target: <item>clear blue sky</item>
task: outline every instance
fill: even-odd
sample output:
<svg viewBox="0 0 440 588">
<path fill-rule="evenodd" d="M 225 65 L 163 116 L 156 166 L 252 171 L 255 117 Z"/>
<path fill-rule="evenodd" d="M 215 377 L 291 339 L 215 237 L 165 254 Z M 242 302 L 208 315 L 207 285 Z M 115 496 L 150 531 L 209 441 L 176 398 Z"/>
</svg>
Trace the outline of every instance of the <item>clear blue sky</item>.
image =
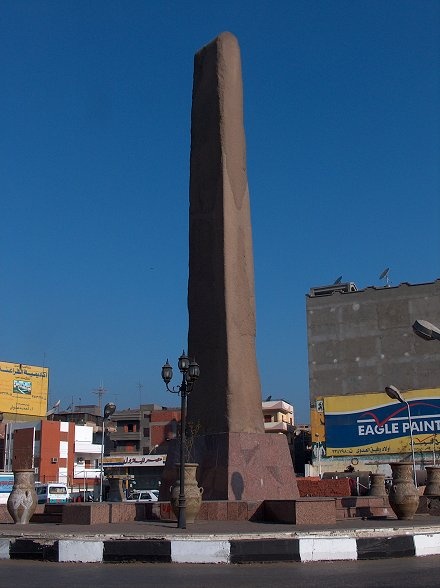
<svg viewBox="0 0 440 588">
<path fill-rule="evenodd" d="M 304 1 L 94 0 L 3 0 L 0 5 L 1 121 L 0 143 L 1 245 L 0 359 L 50 367 L 50 401 L 96 403 L 93 392 L 102 382 L 107 391 L 103 401 L 115 401 L 120 409 L 139 404 L 139 400 L 175 406 L 179 399 L 165 391 L 159 372 L 167 356 L 174 365 L 187 340 L 188 204 L 191 95 L 194 53 L 222 31 L 235 33 L 241 46 L 244 83 L 248 173 L 252 210 L 257 310 L 257 344 L 263 396 L 281 397 L 295 404 L 298 422 L 308 422 L 308 386 L 305 296 L 312 286 L 332 283 L 339 275 L 361 288 L 380 284 L 379 273 L 388 266 L 392 284 L 430 282 L 440 277 L 440 2 L 428 0 Z"/>
</svg>

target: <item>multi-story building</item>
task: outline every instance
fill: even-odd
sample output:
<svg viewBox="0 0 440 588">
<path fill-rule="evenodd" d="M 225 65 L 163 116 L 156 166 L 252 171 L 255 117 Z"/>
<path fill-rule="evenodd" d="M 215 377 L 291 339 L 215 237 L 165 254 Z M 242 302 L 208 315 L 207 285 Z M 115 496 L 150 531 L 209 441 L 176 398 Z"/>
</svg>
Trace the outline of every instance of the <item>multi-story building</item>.
<svg viewBox="0 0 440 588">
<path fill-rule="evenodd" d="M 72 422 L 39 420 L 32 422 L 8 423 L 6 427 L 6 437 L 4 463 L 6 472 L 18 468 L 34 469 L 36 481 L 45 482 L 54 481 L 67 483 L 72 489 L 95 489 L 100 480 L 101 442 L 95 442 L 93 429 L 88 426 L 79 426 Z"/>
<path fill-rule="evenodd" d="M 265 401 L 262 402 L 262 409 L 265 432 L 271 434 L 284 434 L 286 437 L 293 465 L 295 463 L 294 434 L 295 431 L 294 424 L 294 410 L 293 406 L 284 400 L 272 400 L 272 397 L 268 397 Z"/>
<path fill-rule="evenodd" d="M 288 438 L 293 435 L 294 427 L 294 410 L 292 405 L 283 400 L 272 400 L 271 397 L 262 402 L 262 408 L 265 432 L 270 433 L 284 433 Z"/>
<path fill-rule="evenodd" d="M 147 455 L 153 452 L 158 453 L 166 453 L 166 442 L 175 437 L 177 430 L 177 424 L 180 419 L 180 409 L 174 408 L 169 408 L 154 404 L 142 404 L 139 408 L 116 411 L 111 418 L 114 428 L 109 437 L 113 443 L 111 450 L 111 455 Z"/>
<path fill-rule="evenodd" d="M 411 455 L 411 436 L 418 463 L 432 459 L 440 439 L 440 422 L 437 417 L 440 412 L 440 344 L 417 338 L 412 329 L 413 322 L 422 319 L 440 325 L 440 280 L 430 283 L 412 285 L 405 283 L 395 287 L 372 287 L 359 291 L 353 283 L 337 284 L 311 289 L 307 299 L 307 316 L 311 418 L 314 464 L 318 461 L 323 472 L 327 466 L 332 470 L 349 465 L 371 469 L 372 465 Z M 397 403 L 385 394 L 385 386 L 394 385 L 403 392 L 405 403 Z"/>
</svg>

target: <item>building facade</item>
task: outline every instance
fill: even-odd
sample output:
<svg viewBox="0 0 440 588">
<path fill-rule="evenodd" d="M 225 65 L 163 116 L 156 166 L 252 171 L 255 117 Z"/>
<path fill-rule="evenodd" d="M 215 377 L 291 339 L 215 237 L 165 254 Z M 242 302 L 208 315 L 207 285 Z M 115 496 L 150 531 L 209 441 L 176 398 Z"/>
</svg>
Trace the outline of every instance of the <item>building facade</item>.
<svg viewBox="0 0 440 588">
<path fill-rule="evenodd" d="M 307 322 L 309 382 L 314 465 L 319 461 L 321 469 L 335 469 L 342 465 L 369 466 L 411 454 L 411 433 L 417 433 L 413 440 L 419 464 L 433 458 L 433 450 L 440 441 L 440 423 L 436 416 L 440 411 L 440 346 L 437 341 L 430 342 L 417 337 L 412 330 L 413 322 L 422 319 L 440 325 L 440 280 L 430 283 L 413 285 L 405 283 L 395 287 L 370 287 L 359 291 L 352 283 L 312 288 L 306 300 Z M 385 393 L 385 387 L 391 385 L 397 386 L 409 403 L 413 419 L 410 426 L 407 406 L 390 399 Z"/>
<path fill-rule="evenodd" d="M 93 427 L 81 426 L 72 422 L 39 420 L 32 422 L 10 423 L 6 424 L 6 437 L 4 461 L 5 465 L 5 471 L 11 471 L 15 469 L 34 469 L 36 482 L 64 482 L 74 491 L 89 490 L 94 492 L 100 481 L 101 442 L 95 442 Z"/>
<path fill-rule="evenodd" d="M 174 408 L 169 408 L 154 404 L 142 404 L 139 408 L 116 411 L 111 418 L 113 429 L 109 434 L 113 445 L 110 451 L 111 455 L 147 455 L 153 453 L 166 453 L 166 442 L 176 437 L 178 423 L 180 419 L 180 409 Z"/>
</svg>

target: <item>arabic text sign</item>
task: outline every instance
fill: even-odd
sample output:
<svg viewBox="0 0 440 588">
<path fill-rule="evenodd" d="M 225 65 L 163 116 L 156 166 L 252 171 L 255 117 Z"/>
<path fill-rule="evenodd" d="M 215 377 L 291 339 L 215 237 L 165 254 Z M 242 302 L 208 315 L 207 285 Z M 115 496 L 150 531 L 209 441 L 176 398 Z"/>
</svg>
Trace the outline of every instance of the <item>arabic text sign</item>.
<svg viewBox="0 0 440 588">
<path fill-rule="evenodd" d="M 154 455 L 150 455 L 140 456 L 116 456 L 104 457 L 103 463 L 105 467 L 129 467 L 134 466 L 161 467 L 165 465 L 166 455 Z"/>
<path fill-rule="evenodd" d="M 358 396 L 341 396 L 325 398 L 326 454 L 330 456 L 407 453 L 411 450 L 410 441 L 410 424 L 407 405 L 390 400 L 385 393 Z M 419 452 L 423 451 L 432 452 L 435 444 L 440 441 L 440 389 L 412 391 L 404 394 L 410 408 L 415 451 Z"/>
<path fill-rule="evenodd" d="M 48 368 L 27 365 L 7 362 L 0 362 L 0 412 L 22 414 L 39 417 L 45 416 L 47 409 L 48 381 Z"/>
</svg>

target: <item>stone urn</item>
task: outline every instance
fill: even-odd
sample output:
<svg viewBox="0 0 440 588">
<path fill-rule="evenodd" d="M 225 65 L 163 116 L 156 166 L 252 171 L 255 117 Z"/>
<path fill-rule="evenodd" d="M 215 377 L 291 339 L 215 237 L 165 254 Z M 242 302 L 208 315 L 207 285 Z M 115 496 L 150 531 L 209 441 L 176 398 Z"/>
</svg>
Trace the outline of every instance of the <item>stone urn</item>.
<svg viewBox="0 0 440 588">
<path fill-rule="evenodd" d="M 7 509 L 15 524 L 28 524 L 35 511 L 37 504 L 37 496 L 35 490 L 35 478 L 33 469 L 14 470 L 14 483 L 13 488 L 7 500 Z"/>
<path fill-rule="evenodd" d="M 369 491 L 369 495 L 372 496 L 382 497 L 386 497 L 385 478 L 384 474 L 375 473 L 371 475 L 371 486 Z"/>
<path fill-rule="evenodd" d="M 413 464 L 410 462 L 398 462 L 391 463 L 392 475 L 392 484 L 388 495 L 390 506 L 399 520 L 409 520 L 413 518 L 419 505 L 419 496 L 418 491 L 414 483 L 413 470 Z"/>
<path fill-rule="evenodd" d="M 424 496 L 440 497 L 440 466 L 426 466 L 427 476 L 427 481 L 426 486 L 424 492 Z"/>
<path fill-rule="evenodd" d="M 185 485 L 186 523 L 193 523 L 199 512 L 201 506 L 202 498 L 203 488 L 199 487 L 196 478 L 198 463 L 186 463 L 184 467 L 185 469 L 184 475 Z M 178 478 L 171 488 L 171 507 L 176 517 L 178 517 L 179 509 L 180 479 Z M 180 474 L 180 464 L 176 464 L 178 472 L 178 477 Z"/>
</svg>

